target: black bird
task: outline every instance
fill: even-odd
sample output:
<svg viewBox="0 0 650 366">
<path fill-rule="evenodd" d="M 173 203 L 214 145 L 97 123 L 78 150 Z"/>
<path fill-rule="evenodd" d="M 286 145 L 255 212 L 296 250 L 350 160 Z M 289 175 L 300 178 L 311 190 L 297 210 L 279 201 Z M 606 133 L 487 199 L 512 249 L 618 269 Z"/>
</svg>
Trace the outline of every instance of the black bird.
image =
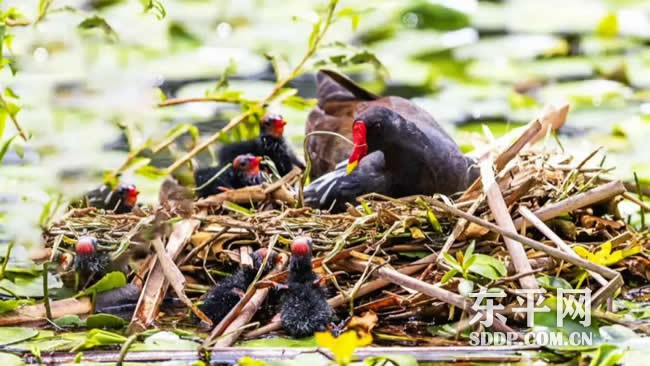
<svg viewBox="0 0 650 366">
<path fill-rule="evenodd" d="M 275 252 L 269 251 L 265 248 L 260 248 L 252 254 L 254 266 L 251 268 L 240 268 L 231 276 L 226 278 L 220 283 L 210 290 L 203 303 L 199 308 L 210 318 L 215 325 L 219 323 L 239 301 L 255 278 L 264 261 L 268 253 L 268 258 L 261 276 L 263 276 L 269 273 L 275 264 L 277 256 Z"/>
<path fill-rule="evenodd" d="M 282 300 L 281 311 L 281 321 L 284 329 L 291 337 L 302 337 L 311 336 L 314 332 L 325 330 L 332 317 L 332 310 L 327 301 L 325 293 L 319 284 L 319 280 L 312 267 L 312 239 L 307 237 L 301 237 L 295 239 L 291 245 L 291 256 L 289 267 L 288 289 Z"/>
<path fill-rule="evenodd" d="M 260 170 L 260 164 L 263 159 L 259 156 L 254 156 L 250 154 L 238 155 L 232 162 L 231 167 L 225 168 L 225 164 L 220 166 L 197 169 L 194 174 L 199 197 L 205 197 L 211 195 L 220 193 L 228 189 L 235 189 L 253 185 L 261 184 L 264 180 Z M 223 173 L 216 175 L 223 170 Z"/>
<path fill-rule="evenodd" d="M 262 120 L 260 124 L 260 134 L 256 139 L 229 144 L 222 147 L 218 153 L 218 159 L 220 163 L 232 161 L 237 156 L 243 154 L 252 154 L 258 156 L 266 156 L 272 160 L 279 174 L 283 176 L 292 170 L 293 166 L 298 166 L 301 170 L 306 167 L 295 154 L 283 136 L 284 128 L 286 122 L 281 115 L 273 114 L 268 114 Z"/>
<path fill-rule="evenodd" d="M 383 153 L 385 162 L 384 174 L 390 177 L 389 196 L 400 197 L 416 194 L 429 194 L 440 193 L 448 195 L 464 190 L 478 177 L 478 169 L 474 160 L 463 155 L 455 141 L 437 124 L 423 123 L 405 118 L 397 112 L 382 106 L 373 106 L 358 114 L 353 125 L 353 140 L 354 146 L 348 162 L 347 173 L 352 173 L 361 161 L 370 153 L 379 151 Z"/>
<path fill-rule="evenodd" d="M 356 169 L 351 174 L 347 174 L 345 161 L 336 166 L 336 169 L 320 177 L 309 184 L 304 190 L 304 194 L 305 204 L 311 207 L 327 209 L 333 212 L 340 212 L 346 210 L 346 203 L 354 203 L 357 197 L 362 194 L 372 192 L 380 194 L 390 194 L 391 179 L 389 174 L 384 171 L 385 165 L 384 157 L 383 153 L 377 151 L 368 155 L 361 161 Z"/>
<path fill-rule="evenodd" d="M 137 199 L 139 192 L 135 185 L 129 184 L 129 185 L 120 183 L 115 187 L 105 184 L 98 188 L 88 192 L 81 198 L 76 200 L 71 203 L 71 207 L 94 207 L 111 211 L 117 214 L 130 213 L 137 203 Z"/>
</svg>

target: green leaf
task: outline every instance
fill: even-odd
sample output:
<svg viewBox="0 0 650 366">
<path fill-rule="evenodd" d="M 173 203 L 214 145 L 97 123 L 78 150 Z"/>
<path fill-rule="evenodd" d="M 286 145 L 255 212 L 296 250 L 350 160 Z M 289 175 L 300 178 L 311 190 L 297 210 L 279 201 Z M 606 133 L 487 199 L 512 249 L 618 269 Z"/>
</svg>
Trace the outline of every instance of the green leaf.
<svg viewBox="0 0 650 366">
<path fill-rule="evenodd" d="M 65 328 L 75 328 L 83 326 L 83 322 L 78 315 L 75 315 L 67 314 L 53 321 L 58 327 Z"/>
<path fill-rule="evenodd" d="M 401 14 L 401 19 L 409 26 L 419 29 L 430 29 L 442 31 L 451 31 L 461 29 L 470 26 L 470 19 L 467 14 L 445 6 L 424 0 L 412 2 L 414 5 L 406 7 Z"/>
<path fill-rule="evenodd" d="M 93 285 L 89 287 L 85 290 L 79 293 L 74 297 L 79 297 L 93 294 L 97 294 L 109 291 L 126 285 L 126 278 L 123 272 L 116 271 L 107 274 L 101 279 Z"/>
<path fill-rule="evenodd" d="M 506 265 L 496 258 L 487 255 L 481 254 L 474 254 L 472 257 L 474 261 L 469 268 L 469 271 L 489 279 L 494 280 L 504 277 L 507 273 Z"/>
<path fill-rule="evenodd" d="M 16 99 L 20 99 L 20 97 L 9 87 L 5 87 L 5 92 L 4 90 L 5 96 Z"/>
<path fill-rule="evenodd" d="M 173 21 L 169 23 L 167 31 L 168 35 L 173 45 L 181 44 L 187 47 L 193 48 L 200 46 L 202 42 L 201 38 L 188 30 L 184 24 L 176 21 Z"/>
<path fill-rule="evenodd" d="M 6 300 L 0 300 L 0 314 L 1 314 L 13 311 L 25 305 L 32 304 L 33 302 L 32 300 L 10 299 Z"/>
<path fill-rule="evenodd" d="M 5 141 L 0 149 L 0 164 L 4 158 L 4 157 L 8 151 L 8 150 L 10 146 L 13 141 L 18 135 L 16 135 L 12 137 Z M 6 119 L 6 113 L 0 113 L 0 115 L 4 115 Z M 0 119 L 2 119 L 1 116 Z"/>
<path fill-rule="evenodd" d="M 261 360 L 254 359 L 248 356 L 245 356 L 237 362 L 237 366 L 266 366 L 265 362 Z"/>
<path fill-rule="evenodd" d="M 564 279 L 560 277 L 544 275 L 542 275 L 536 278 L 540 286 L 548 290 L 557 290 L 558 288 L 567 289 L 571 289 L 573 288 L 569 282 Z"/>
<path fill-rule="evenodd" d="M 123 327 L 126 323 L 123 319 L 114 315 L 110 314 L 99 313 L 91 315 L 86 319 L 86 324 L 87 328 L 92 329 L 96 328 L 103 329 L 119 329 Z"/>
<path fill-rule="evenodd" d="M 602 344 L 598 346 L 598 348 L 595 357 L 592 358 L 588 366 L 616 366 L 623 356 L 623 350 L 616 345 L 606 344 Z"/>
<path fill-rule="evenodd" d="M 20 342 L 25 340 L 30 339 L 38 335 L 39 331 L 35 329 L 24 327 L 0 327 L 0 346 L 2 346 Z"/>
<path fill-rule="evenodd" d="M 616 13 L 609 13 L 601 19 L 596 28 L 596 32 L 599 36 L 604 37 L 610 38 L 615 37 L 618 33 L 618 19 Z"/>
<path fill-rule="evenodd" d="M 338 11 L 336 15 L 341 18 L 346 17 L 350 18 L 352 28 L 355 32 L 357 30 L 359 23 L 361 19 L 361 15 L 360 11 L 350 7 L 346 7 Z"/>
<path fill-rule="evenodd" d="M 291 68 L 285 59 L 279 54 L 275 52 L 267 52 L 265 55 L 266 58 L 271 61 L 276 77 L 276 81 L 280 81 L 286 78 L 288 78 L 291 72 Z"/>
<path fill-rule="evenodd" d="M 155 167 L 151 165 L 144 165 L 135 170 L 135 174 L 144 177 L 154 180 L 158 180 L 163 178 L 167 176 L 166 172 L 165 171 Z"/>
<path fill-rule="evenodd" d="M 443 285 L 456 275 L 459 271 L 455 269 L 451 269 L 442 277 L 441 282 Z"/>
<path fill-rule="evenodd" d="M 123 343 L 128 339 L 121 335 L 103 330 L 99 329 L 91 329 L 87 334 L 85 341 L 80 345 L 74 349 L 74 351 L 91 349 L 100 346 L 118 345 Z"/>
<path fill-rule="evenodd" d="M 53 2 L 55 0 L 41 0 L 39 1 L 38 12 L 38 19 L 40 20 L 44 18 L 45 17 L 50 6 Z"/>
<path fill-rule="evenodd" d="M 310 35 L 308 41 L 308 46 L 311 50 L 315 47 L 317 39 L 321 31 L 322 19 L 319 19 L 318 21 L 313 24 L 313 27 Z"/>
<path fill-rule="evenodd" d="M 34 298 L 43 296 L 43 276 L 36 276 L 17 275 L 13 277 L 13 282 L 6 278 L 5 278 L 0 281 L 0 293 L 7 295 Z M 63 284 L 60 279 L 51 273 L 48 273 L 48 285 L 50 289 L 62 288 Z"/>
<path fill-rule="evenodd" d="M 157 0 L 141 0 L 141 3 L 142 1 L 144 7 L 143 11 L 146 13 L 151 12 L 153 12 L 158 20 L 161 20 L 165 18 L 167 13 L 161 1 Z"/>
<path fill-rule="evenodd" d="M 248 209 L 235 203 L 229 201 L 225 201 L 224 203 L 223 201 L 222 207 L 227 210 L 235 212 L 240 213 L 246 216 L 251 216 L 254 214 L 254 210 L 250 209 Z"/>
<path fill-rule="evenodd" d="M 85 19 L 80 23 L 78 24 L 78 28 L 82 30 L 90 30 L 97 29 L 101 30 L 108 39 L 115 42 L 118 38 L 117 34 L 105 19 L 96 15 Z"/>
</svg>

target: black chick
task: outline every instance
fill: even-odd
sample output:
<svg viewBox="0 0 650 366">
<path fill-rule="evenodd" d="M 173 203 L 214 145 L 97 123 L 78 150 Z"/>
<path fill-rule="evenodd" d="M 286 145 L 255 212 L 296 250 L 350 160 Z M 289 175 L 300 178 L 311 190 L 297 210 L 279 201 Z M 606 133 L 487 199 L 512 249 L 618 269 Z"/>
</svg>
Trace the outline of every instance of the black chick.
<svg viewBox="0 0 650 366">
<path fill-rule="evenodd" d="M 240 268 L 231 276 L 226 278 L 220 283 L 210 290 L 203 303 L 199 308 L 212 320 L 213 324 L 218 324 L 240 300 L 242 295 L 252 283 L 268 254 L 268 258 L 262 274 L 264 276 L 269 273 L 275 264 L 277 258 L 277 254 L 264 248 L 260 248 L 252 254 L 254 265 L 252 268 Z"/>
<path fill-rule="evenodd" d="M 273 114 L 268 114 L 262 120 L 260 124 L 260 134 L 256 139 L 229 144 L 222 147 L 218 153 L 218 159 L 220 163 L 232 161 L 237 156 L 243 154 L 252 154 L 262 156 L 266 156 L 273 161 L 280 176 L 284 176 L 291 171 L 294 165 L 304 170 L 305 166 L 298 158 L 286 141 L 283 136 L 284 128 L 286 122 L 281 115 Z"/>
<path fill-rule="evenodd" d="M 312 239 L 307 237 L 295 238 L 291 246 L 291 256 L 289 267 L 288 289 L 281 306 L 281 319 L 284 330 L 291 336 L 296 338 L 310 336 L 315 332 L 325 330 L 332 317 L 332 310 L 327 302 L 325 293 L 318 283 L 318 278 L 313 270 L 311 261 L 312 257 Z"/>
<path fill-rule="evenodd" d="M 136 204 L 139 192 L 135 186 L 120 183 L 114 188 L 107 184 L 105 184 L 98 188 L 88 192 L 81 198 L 71 203 L 71 207 L 94 207 L 111 211 L 117 214 L 130 213 Z"/>
<path fill-rule="evenodd" d="M 260 164 L 263 159 L 259 156 L 254 156 L 250 154 L 238 155 L 232 162 L 232 165 L 224 170 L 225 165 L 198 169 L 194 173 L 198 196 L 203 197 L 220 193 L 228 189 L 235 189 L 260 184 L 265 180 L 260 171 Z M 223 170 L 222 174 L 216 175 Z"/>
<path fill-rule="evenodd" d="M 96 238 L 88 236 L 80 237 L 75 246 L 75 251 L 76 255 L 74 260 L 73 269 L 86 277 L 96 273 L 101 275 L 107 272 L 111 264 L 111 259 L 108 252 L 99 252 L 97 249 L 98 242 Z"/>
</svg>

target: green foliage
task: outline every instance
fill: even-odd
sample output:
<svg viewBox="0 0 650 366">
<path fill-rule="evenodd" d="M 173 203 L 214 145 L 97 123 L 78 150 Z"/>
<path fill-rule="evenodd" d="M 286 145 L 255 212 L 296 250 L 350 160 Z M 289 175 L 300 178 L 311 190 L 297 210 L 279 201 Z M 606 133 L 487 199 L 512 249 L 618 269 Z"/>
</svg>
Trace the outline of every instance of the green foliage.
<svg viewBox="0 0 650 366">
<path fill-rule="evenodd" d="M 94 30 L 98 30 L 102 31 L 107 40 L 114 42 L 118 40 L 118 35 L 106 20 L 98 15 L 94 15 L 85 19 L 80 23 L 78 24 L 78 28 L 83 31 Z"/>
<path fill-rule="evenodd" d="M 452 31 L 470 26 L 470 19 L 468 15 L 462 12 L 432 2 L 419 0 L 414 3 L 414 4 L 405 8 L 401 13 L 402 20 L 406 21 L 408 26 L 412 26 L 418 29 L 431 29 L 441 31 Z M 414 16 L 418 17 L 410 21 L 407 19 Z"/>
<path fill-rule="evenodd" d="M 104 346 L 118 345 L 123 343 L 128 339 L 121 335 L 99 329 L 92 329 L 87 333 L 86 338 L 82 343 L 73 349 L 73 351 L 93 349 L 94 348 Z"/>
<path fill-rule="evenodd" d="M 2 346 L 20 342 L 34 337 L 38 335 L 39 331 L 35 329 L 31 328 L 23 327 L 0 327 L 0 346 Z"/>
<path fill-rule="evenodd" d="M 475 279 L 470 272 L 481 276 L 491 280 L 495 280 L 503 277 L 507 274 L 507 270 L 504 264 L 497 259 L 487 255 L 474 253 L 474 243 L 472 242 L 465 252 L 458 251 L 455 258 L 448 253 L 444 253 L 443 257 L 447 263 L 451 268 L 443 277 L 440 282 L 445 283 L 457 274 L 460 273 L 464 279 L 469 280 Z"/>
<path fill-rule="evenodd" d="M 180 22 L 173 21 L 169 23 L 167 32 L 169 37 L 172 42 L 173 47 L 178 48 L 181 46 L 192 48 L 200 46 L 202 42 L 200 37 L 191 32 Z"/>
<path fill-rule="evenodd" d="M 123 272 L 116 271 L 107 274 L 103 277 L 97 282 L 83 291 L 82 291 L 74 297 L 79 297 L 89 295 L 97 294 L 109 291 L 126 285 L 126 278 Z"/>
<path fill-rule="evenodd" d="M 150 12 L 154 14 L 159 21 L 163 19 L 167 16 L 166 10 L 163 4 L 160 0 L 139 0 L 142 2 L 144 9 L 142 10 L 146 13 Z"/>
<path fill-rule="evenodd" d="M 88 316 L 86 320 L 86 327 L 90 329 L 120 329 L 126 325 L 125 321 L 121 318 L 111 314 L 106 314 L 101 313 Z"/>
<path fill-rule="evenodd" d="M 9 299 L 7 300 L 0 300 L 0 314 L 2 314 L 16 310 L 25 305 L 31 304 L 34 302 L 31 300 Z"/>
<path fill-rule="evenodd" d="M 58 327 L 65 328 L 75 328 L 83 326 L 84 322 L 80 318 L 78 315 L 75 315 L 67 314 L 53 321 Z"/>
</svg>

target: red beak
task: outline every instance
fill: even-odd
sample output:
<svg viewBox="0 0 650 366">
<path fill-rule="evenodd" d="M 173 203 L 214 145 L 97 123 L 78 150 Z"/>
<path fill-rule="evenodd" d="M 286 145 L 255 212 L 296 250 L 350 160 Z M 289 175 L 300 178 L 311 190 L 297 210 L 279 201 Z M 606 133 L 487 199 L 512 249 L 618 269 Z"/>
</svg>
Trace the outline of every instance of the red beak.
<svg viewBox="0 0 650 366">
<path fill-rule="evenodd" d="M 282 119 L 277 119 L 279 120 L 275 120 L 273 124 L 270 128 L 270 133 L 273 137 L 278 138 L 278 139 L 282 137 L 284 130 L 284 126 L 285 126 L 287 122 Z"/>
<path fill-rule="evenodd" d="M 125 200 L 126 204 L 130 206 L 135 206 L 137 202 L 137 198 L 139 194 L 139 191 L 135 188 L 129 188 L 126 195 Z"/>
<path fill-rule="evenodd" d="M 354 146 L 351 154 L 349 160 L 347 167 L 347 174 L 351 174 L 355 170 L 359 163 L 362 158 L 367 155 L 368 150 L 367 141 L 367 130 L 365 125 L 362 121 L 358 120 L 354 122 L 352 130 L 353 142 Z"/>
</svg>

